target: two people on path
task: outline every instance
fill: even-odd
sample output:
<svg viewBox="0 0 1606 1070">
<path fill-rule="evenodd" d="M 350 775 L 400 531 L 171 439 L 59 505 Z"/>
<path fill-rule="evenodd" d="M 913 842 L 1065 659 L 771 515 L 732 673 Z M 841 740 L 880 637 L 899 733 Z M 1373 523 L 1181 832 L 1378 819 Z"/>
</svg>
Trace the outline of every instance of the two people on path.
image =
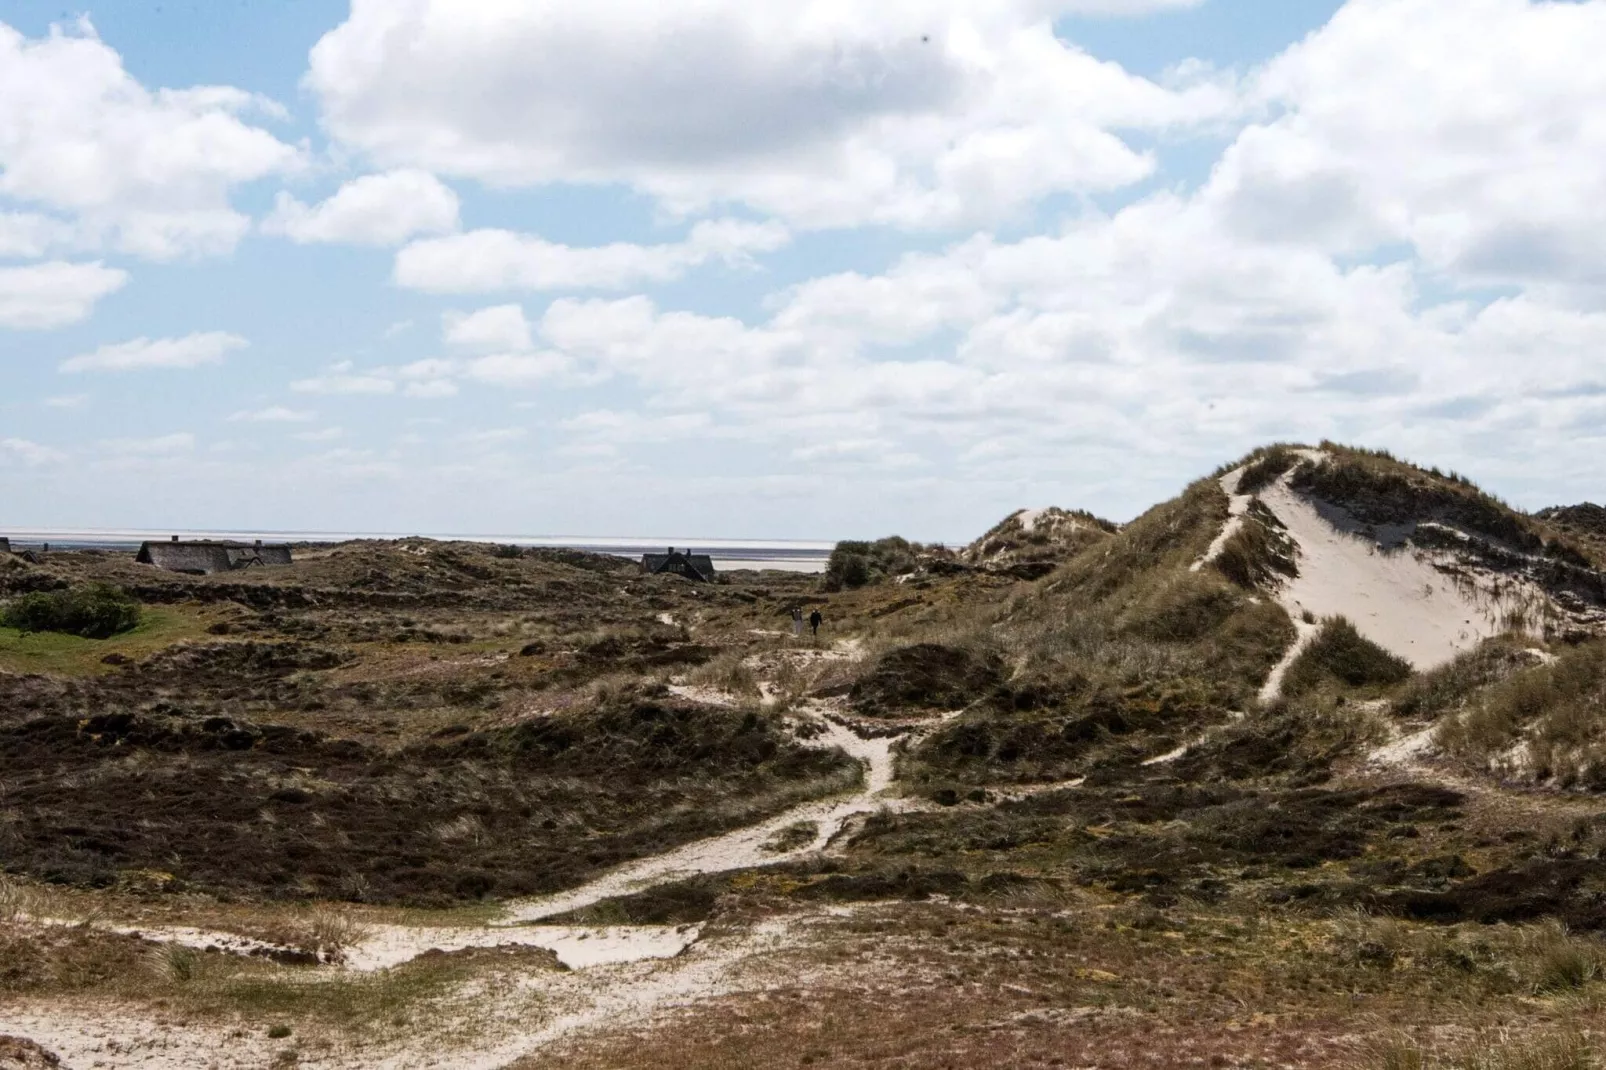
<svg viewBox="0 0 1606 1070">
<path fill-rule="evenodd" d="M 794 606 L 791 611 L 794 636 L 802 637 L 804 621 L 803 609 L 799 606 Z M 813 636 L 817 637 L 819 628 L 823 621 L 823 617 L 820 610 L 816 609 L 808 616 L 808 623 L 811 629 Z"/>
</svg>

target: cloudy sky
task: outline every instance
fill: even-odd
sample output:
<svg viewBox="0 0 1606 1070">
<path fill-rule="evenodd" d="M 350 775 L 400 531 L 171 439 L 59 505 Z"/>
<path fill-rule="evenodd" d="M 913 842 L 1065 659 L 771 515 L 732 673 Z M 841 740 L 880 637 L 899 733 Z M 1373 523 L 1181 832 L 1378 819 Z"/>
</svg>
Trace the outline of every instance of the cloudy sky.
<svg viewBox="0 0 1606 1070">
<path fill-rule="evenodd" d="M 970 538 L 1016 506 L 1060 503 L 1126 519 L 1227 459 L 1271 439 L 1356 441 L 1463 471 L 1523 507 L 1601 497 L 1606 356 L 1606 0 L 679 0 L 107 0 L 81 12 L 38 0 L 0 0 L 0 527 L 205 527 L 528 534 Z"/>
</svg>

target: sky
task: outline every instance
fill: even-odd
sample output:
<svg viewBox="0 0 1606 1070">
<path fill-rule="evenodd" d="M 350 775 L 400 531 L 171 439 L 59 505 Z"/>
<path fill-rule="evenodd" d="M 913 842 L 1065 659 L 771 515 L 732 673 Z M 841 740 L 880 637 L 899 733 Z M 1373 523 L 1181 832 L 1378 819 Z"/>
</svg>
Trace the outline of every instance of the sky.
<svg viewBox="0 0 1606 1070">
<path fill-rule="evenodd" d="M 963 543 L 1018 507 L 1057 504 L 1125 520 L 1261 443 L 1334 439 L 1462 472 L 1522 508 L 1600 498 L 1606 377 L 1606 0 L 683 0 L 139 0 L 92 4 L 0 0 L 0 526 L 828 539 L 885 535 Z"/>
</svg>

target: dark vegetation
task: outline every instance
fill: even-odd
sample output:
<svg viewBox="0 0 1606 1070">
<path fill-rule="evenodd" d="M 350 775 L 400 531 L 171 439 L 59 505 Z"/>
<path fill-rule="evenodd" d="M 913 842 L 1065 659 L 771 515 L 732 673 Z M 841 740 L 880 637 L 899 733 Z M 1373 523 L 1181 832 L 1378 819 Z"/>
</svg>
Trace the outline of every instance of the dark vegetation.
<svg viewBox="0 0 1606 1070">
<path fill-rule="evenodd" d="M 66 589 L 24 594 L 13 599 L 0 610 L 0 625 L 26 633 L 52 632 L 92 639 L 106 639 L 137 627 L 140 621 L 140 608 L 138 603 L 121 590 L 104 583 L 87 583 Z"/>
<path fill-rule="evenodd" d="M 1330 681 L 1349 689 L 1377 688 L 1402 683 L 1414 672 L 1408 663 L 1361 636 L 1352 623 L 1343 617 L 1335 617 L 1323 623 L 1319 632 L 1289 667 L 1284 678 L 1283 693 L 1293 698 L 1320 689 Z"/>
<path fill-rule="evenodd" d="M 842 541 L 837 543 L 828 560 L 825 576 L 825 588 L 829 591 L 858 588 L 914 572 L 927 548 L 922 545 L 895 536 L 872 541 Z"/>
<path fill-rule="evenodd" d="M 998 655 L 931 643 L 921 643 L 887 652 L 853 685 L 850 696 L 855 709 L 869 716 L 880 716 L 959 710 L 990 694 L 1003 682 L 1003 668 Z"/>
<path fill-rule="evenodd" d="M 719 831 L 822 791 L 840 789 L 858 773 L 837 754 L 800 748 L 766 715 L 696 707 L 646 693 L 626 693 L 590 710 L 501 729 L 453 732 L 391 752 L 284 726 L 149 712 L 21 719 L 0 727 L 0 769 L 5 769 L 6 803 L 16 818 L 4 827 L 6 868 L 47 881 L 101 887 L 156 872 L 166 890 L 274 898 L 322 898 L 438 905 L 457 899 L 555 891 L 630 857 Z"/>
</svg>

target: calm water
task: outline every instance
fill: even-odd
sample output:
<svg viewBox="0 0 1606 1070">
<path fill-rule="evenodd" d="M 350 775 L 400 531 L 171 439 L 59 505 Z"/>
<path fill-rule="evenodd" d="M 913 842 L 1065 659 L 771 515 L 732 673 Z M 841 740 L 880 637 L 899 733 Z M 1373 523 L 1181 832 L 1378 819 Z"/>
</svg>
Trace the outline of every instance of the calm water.
<svg viewBox="0 0 1606 1070">
<path fill-rule="evenodd" d="M 778 569 L 803 572 L 823 571 L 832 543 L 779 540 L 741 540 L 662 537 L 574 537 L 423 534 L 427 538 L 537 547 L 568 548 L 635 558 L 647 552 L 661 552 L 670 547 L 711 555 L 718 569 Z M 9 536 L 14 549 L 33 549 L 48 543 L 54 549 L 85 549 L 134 550 L 145 540 L 165 540 L 177 534 L 182 539 L 218 539 L 246 541 L 329 543 L 360 539 L 391 539 L 409 537 L 398 533 L 234 531 L 156 530 L 54 530 L 0 529 L 0 536 Z"/>
</svg>

